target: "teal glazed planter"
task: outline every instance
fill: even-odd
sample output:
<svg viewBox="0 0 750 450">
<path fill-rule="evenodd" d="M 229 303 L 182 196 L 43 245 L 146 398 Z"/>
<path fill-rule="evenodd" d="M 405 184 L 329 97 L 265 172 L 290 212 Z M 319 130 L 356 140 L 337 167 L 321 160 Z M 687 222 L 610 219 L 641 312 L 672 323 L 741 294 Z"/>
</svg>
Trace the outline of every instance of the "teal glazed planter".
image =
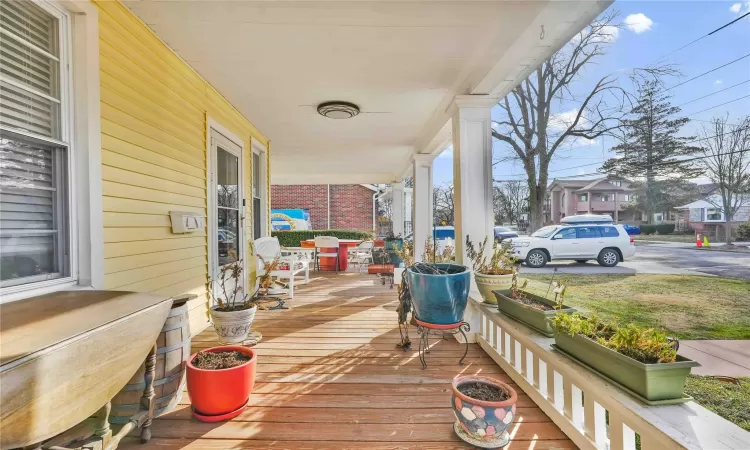
<svg viewBox="0 0 750 450">
<path fill-rule="evenodd" d="M 510 440 L 508 430 L 515 418 L 516 414 L 517 393 L 509 385 L 491 378 L 467 376 L 455 378 L 452 383 L 452 409 L 457 420 L 454 425 L 454 429 L 460 439 L 479 448 L 500 448 L 506 446 Z M 459 391 L 457 387 L 468 383 L 481 383 L 497 387 L 509 393 L 511 398 L 501 402 L 483 401 L 469 397 Z"/>
<path fill-rule="evenodd" d="M 414 271 L 412 267 L 406 268 L 405 277 L 408 283 L 415 314 L 419 320 L 427 323 L 445 325 L 461 322 L 467 305 L 470 283 L 471 272 L 466 267 L 453 264 L 436 264 L 441 270 L 448 270 L 447 274 L 436 275 L 422 274 Z"/>
<path fill-rule="evenodd" d="M 391 263 L 395 264 L 395 267 L 400 267 L 403 263 L 403 259 L 396 254 L 397 249 L 399 252 L 403 247 L 403 239 L 399 238 L 394 238 L 390 239 L 386 239 L 384 242 L 385 251 L 387 252 L 390 257 Z"/>
</svg>

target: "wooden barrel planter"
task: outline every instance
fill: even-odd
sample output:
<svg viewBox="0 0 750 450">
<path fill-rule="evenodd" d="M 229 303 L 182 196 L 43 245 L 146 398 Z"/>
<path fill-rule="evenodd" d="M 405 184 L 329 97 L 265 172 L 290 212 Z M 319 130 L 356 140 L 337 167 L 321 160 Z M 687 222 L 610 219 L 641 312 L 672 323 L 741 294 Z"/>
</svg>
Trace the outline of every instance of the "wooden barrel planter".
<svg viewBox="0 0 750 450">
<path fill-rule="evenodd" d="M 160 333 L 157 340 L 157 348 L 155 372 L 154 377 L 155 405 L 154 418 L 170 411 L 180 402 L 185 385 L 185 374 L 187 361 L 190 355 L 191 345 L 187 300 L 180 299 L 175 301 Z M 138 411 L 140 399 L 145 387 L 144 375 L 145 365 L 142 364 L 140 368 L 129 382 L 113 399 L 110 420 L 111 424 L 124 424 L 128 422 L 131 416 Z"/>
</svg>

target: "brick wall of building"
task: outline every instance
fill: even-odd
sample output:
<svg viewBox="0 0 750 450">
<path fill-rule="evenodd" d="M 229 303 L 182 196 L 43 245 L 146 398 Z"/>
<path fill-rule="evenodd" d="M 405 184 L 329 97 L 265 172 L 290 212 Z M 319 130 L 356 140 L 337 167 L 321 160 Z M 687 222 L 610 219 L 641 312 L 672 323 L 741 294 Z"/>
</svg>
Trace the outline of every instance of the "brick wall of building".
<svg viewBox="0 0 750 450">
<path fill-rule="evenodd" d="M 330 185 L 331 220 L 330 227 L 334 229 L 350 229 L 372 231 L 373 225 L 372 196 L 374 191 L 358 184 L 349 184 L 347 185 Z M 307 209 L 310 214 L 313 229 L 326 229 L 328 225 L 327 208 L 328 185 L 271 185 L 271 209 Z"/>
</svg>

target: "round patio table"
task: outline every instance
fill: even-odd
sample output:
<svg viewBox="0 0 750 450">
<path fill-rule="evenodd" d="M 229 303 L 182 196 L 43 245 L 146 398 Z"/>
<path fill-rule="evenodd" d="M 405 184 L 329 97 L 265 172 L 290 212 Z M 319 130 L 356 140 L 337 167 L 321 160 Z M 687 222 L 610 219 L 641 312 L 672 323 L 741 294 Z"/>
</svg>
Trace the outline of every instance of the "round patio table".
<svg viewBox="0 0 750 450">
<path fill-rule="evenodd" d="M 325 248 L 321 250 L 328 253 L 338 251 L 339 257 L 339 264 L 338 271 L 346 271 L 348 267 L 348 249 L 357 245 L 364 241 L 361 240 L 347 239 L 339 239 L 339 247 L 337 250 L 333 248 Z M 320 263 L 320 270 L 325 271 L 336 271 L 336 259 L 331 257 L 322 257 Z M 315 242 L 313 238 L 309 240 L 301 241 L 301 247 L 308 248 L 315 248 Z"/>
</svg>

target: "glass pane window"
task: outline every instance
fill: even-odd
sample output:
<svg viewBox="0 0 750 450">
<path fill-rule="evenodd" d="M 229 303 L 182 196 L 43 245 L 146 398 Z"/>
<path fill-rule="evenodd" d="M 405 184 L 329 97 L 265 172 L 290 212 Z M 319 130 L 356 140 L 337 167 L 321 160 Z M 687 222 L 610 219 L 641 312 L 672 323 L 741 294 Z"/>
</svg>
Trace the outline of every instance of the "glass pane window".
<svg viewBox="0 0 750 450">
<path fill-rule="evenodd" d="M 27 142 L 23 140 L 2 136 L 0 140 L 0 261 L 0 286 L 4 287 L 69 276 L 67 217 L 67 179 L 66 168 L 67 150 L 61 148 Z"/>
<path fill-rule="evenodd" d="M 584 202 L 588 200 L 588 195 L 586 194 L 580 194 L 579 198 L 579 202 L 580 201 Z"/>
<path fill-rule="evenodd" d="M 707 208 L 706 211 L 706 220 L 714 221 L 718 221 L 723 220 L 723 215 L 720 209 L 716 208 Z"/>
<path fill-rule="evenodd" d="M 218 228 L 217 232 L 219 264 L 223 266 L 241 258 L 239 221 L 240 217 L 239 204 L 239 158 L 218 146 L 217 151 L 217 208 Z"/>
<path fill-rule="evenodd" d="M 601 237 L 600 231 L 598 227 L 578 227 L 577 230 L 577 238 L 596 238 Z"/>
<path fill-rule="evenodd" d="M 0 24 L 3 30 L 3 37 L 0 41 L 0 108 L 0 124 L 5 128 L 28 132 L 57 139 L 61 138 L 60 116 L 61 106 L 61 81 L 60 66 L 59 23 L 57 18 L 51 15 L 30 1 L 4 0 L 0 4 Z"/>
<path fill-rule="evenodd" d="M 566 228 L 557 233 L 554 238 L 557 239 L 576 239 L 576 229 L 574 228 Z"/>
<path fill-rule="evenodd" d="M 262 238 L 262 207 L 261 194 L 262 190 L 261 185 L 261 158 L 259 153 L 253 153 L 252 162 L 252 170 L 253 202 L 253 209 L 252 213 L 253 217 L 253 235 L 254 239 Z"/>
<path fill-rule="evenodd" d="M 61 93 L 62 86 L 67 86 L 70 73 L 61 50 L 61 31 L 67 16 L 60 13 L 51 14 L 40 5 L 24 0 L 2 0 L 0 6 L 0 105 L 0 286 L 4 288 L 57 279 L 71 276 L 69 190 L 70 176 L 68 172 L 70 153 L 64 140 L 62 111 L 66 110 Z"/>
</svg>

